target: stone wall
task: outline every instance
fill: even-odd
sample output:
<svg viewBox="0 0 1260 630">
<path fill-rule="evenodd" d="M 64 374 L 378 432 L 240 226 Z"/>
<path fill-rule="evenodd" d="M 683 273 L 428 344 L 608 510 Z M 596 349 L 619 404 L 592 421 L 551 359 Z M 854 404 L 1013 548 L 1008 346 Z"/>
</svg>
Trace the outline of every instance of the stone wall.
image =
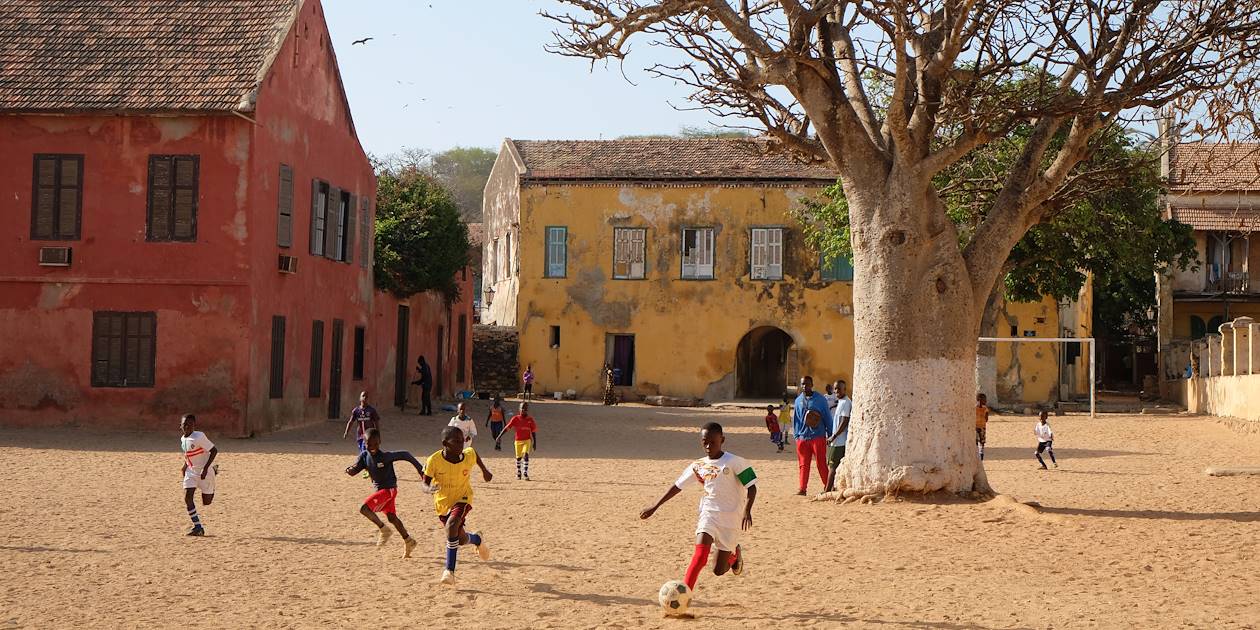
<svg viewBox="0 0 1260 630">
<path fill-rule="evenodd" d="M 1256 343 L 1260 328 L 1251 318 L 1244 317 L 1221 325 L 1218 334 L 1210 334 L 1204 339 L 1192 342 L 1188 354 L 1191 358 L 1193 377 L 1170 380 L 1165 384 L 1168 397 L 1185 406 L 1189 412 L 1220 416 L 1249 431 L 1260 432 L 1260 344 Z M 1175 369 L 1166 369 L 1164 373 L 1176 373 Z"/>
<path fill-rule="evenodd" d="M 519 335 L 515 327 L 476 325 L 473 330 L 473 386 L 476 392 L 497 393 L 512 395 L 520 390 L 520 370 L 518 362 Z"/>
</svg>

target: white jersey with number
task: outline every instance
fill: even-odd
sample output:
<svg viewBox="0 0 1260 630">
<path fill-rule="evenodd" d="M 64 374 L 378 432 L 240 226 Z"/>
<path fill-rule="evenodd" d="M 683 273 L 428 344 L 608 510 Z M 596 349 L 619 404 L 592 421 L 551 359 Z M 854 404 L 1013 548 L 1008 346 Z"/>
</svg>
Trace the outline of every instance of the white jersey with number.
<svg viewBox="0 0 1260 630">
<path fill-rule="evenodd" d="M 210 456 L 210 451 L 215 445 L 209 440 L 205 434 L 199 431 L 193 431 L 190 435 L 181 438 L 181 447 L 189 472 L 200 475 Z"/>
<path fill-rule="evenodd" d="M 692 484 L 703 485 L 704 493 L 699 503 L 700 518 L 714 523 L 723 528 L 740 528 L 742 520 L 741 506 L 743 501 L 744 489 L 756 484 L 756 473 L 745 459 L 728 452 L 716 459 L 704 458 L 694 461 L 686 467 L 675 483 L 676 488 L 683 489 Z"/>
</svg>

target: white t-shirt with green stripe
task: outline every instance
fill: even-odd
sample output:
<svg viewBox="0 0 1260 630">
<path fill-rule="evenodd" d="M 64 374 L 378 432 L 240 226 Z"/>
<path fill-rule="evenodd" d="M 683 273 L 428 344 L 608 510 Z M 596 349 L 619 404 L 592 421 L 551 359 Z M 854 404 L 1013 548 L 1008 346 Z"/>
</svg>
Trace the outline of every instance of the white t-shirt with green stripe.
<svg viewBox="0 0 1260 630">
<path fill-rule="evenodd" d="M 680 489 L 685 489 L 692 484 L 701 484 L 705 490 L 699 505 L 701 519 L 708 518 L 721 527 L 740 528 L 742 519 L 742 503 L 744 496 L 744 489 L 756 483 L 756 472 L 745 459 L 726 451 L 721 457 L 714 459 L 706 457 L 695 461 L 688 465 L 674 484 Z"/>
</svg>

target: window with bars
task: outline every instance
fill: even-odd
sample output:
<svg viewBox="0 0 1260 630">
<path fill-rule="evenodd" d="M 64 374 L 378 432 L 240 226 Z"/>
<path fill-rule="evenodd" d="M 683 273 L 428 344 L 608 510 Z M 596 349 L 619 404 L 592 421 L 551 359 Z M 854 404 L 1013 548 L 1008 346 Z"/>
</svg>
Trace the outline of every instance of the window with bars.
<svg viewBox="0 0 1260 630">
<path fill-rule="evenodd" d="M 34 156 L 33 178 L 31 239 L 36 240 L 78 240 L 80 235 L 82 200 L 83 155 L 64 155 L 38 154 Z"/>
<path fill-rule="evenodd" d="M 123 312 L 102 311 L 94 313 L 93 323 L 92 372 L 91 382 L 93 387 L 145 388 L 154 386 L 154 379 L 156 351 L 156 314 L 152 312 Z"/>
<path fill-rule="evenodd" d="M 646 228 L 614 228 L 614 247 L 613 278 L 618 279 L 643 279 L 645 275 L 645 260 Z"/>
<path fill-rule="evenodd" d="M 279 173 L 277 241 L 278 247 L 290 248 L 292 244 L 293 186 L 293 172 L 291 167 L 281 163 Z"/>
<path fill-rule="evenodd" d="M 322 395 L 322 359 L 323 343 L 324 321 L 314 320 L 312 327 L 310 365 L 310 375 L 308 391 L 308 397 L 317 398 Z"/>
<path fill-rule="evenodd" d="M 681 277 L 685 279 L 712 279 L 714 275 L 714 251 L 715 235 L 714 228 L 684 228 L 682 232 L 681 245 L 682 260 L 681 269 Z"/>
<path fill-rule="evenodd" d="M 777 280 L 783 278 L 783 228 L 753 228 L 751 232 L 750 277 L 755 280 Z"/>
<path fill-rule="evenodd" d="M 148 221 L 147 240 L 152 241 L 196 241 L 199 162 L 199 157 L 195 155 L 151 155 L 149 161 Z"/>
<path fill-rule="evenodd" d="M 829 262 L 824 255 L 820 260 L 821 278 L 824 281 L 852 281 L 854 277 L 854 270 L 849 260 L 842 256 L 837 256 Z"/>
<path fill-rule="evenodd" d="M 559 226 L 548 226 L 546 230 L 546 272 L 545 277 L 554 278 L 564 278 L 567 273 L 567 227 Z"/>
</svg>

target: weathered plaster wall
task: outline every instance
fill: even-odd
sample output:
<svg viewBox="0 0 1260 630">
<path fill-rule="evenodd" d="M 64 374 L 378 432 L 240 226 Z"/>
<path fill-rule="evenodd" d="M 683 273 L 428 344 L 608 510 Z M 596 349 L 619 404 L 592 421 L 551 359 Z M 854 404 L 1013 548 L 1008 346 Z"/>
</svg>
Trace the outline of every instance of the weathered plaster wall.
<svg viewBox="0 0 1260 630">
<path fill-rule="evenodd" d="M 787 212 L 796 199 L 818 190 L 759 186 L 659 186 L 610 184 L 606 185 L 530 185 L 521 190 L 520 292 L 516 309 L 522 365 L 533 364 L 541 390 L 577 389 L 584 396 L 594 396 L 600 389 L 600 369 L 605 360 L 605 334 L 612 333 L 634 334 L 636 358 L 635 390 L 640 393 L 725 399 L 735 395 L 736 348 L 744 334 L 759 326 L 775 326 L 787 332 L 801 351 L 800 371 L 820 379 L 851 378 L 853 366 L 852 283 L 821 281 L 817 256 L 808 248 Z M 749 279 L 750 226 L 787 226 L 783 281 L 762 281 Z M 715 227 L 715 280 L 681 280 L 680 239 L 683 226 Z M 647 227 L 647 278 L 640 280 L 612 280 L 613 227 Z M 544 229 L 551 224 L 568 227 L 568 262 L 566 278 L 544 278 Z M 552 324 L 561 327 L 561 347 L 552 349 L 549 336 Z"/>
<path fill-rule="evenodd" d="M 484 291 L 482 299 L 488 303 L 483 313 L 482 323 L 503 326 L 517 326 L 517 300 L 520 283 L 519 256 L 522 231 L 519 226 L 521 195 L 519 179 L 523 169 L 510 142 L 505 141 L 489 176 L 483 198 L 483 247 L 481 279 Z M 536 237 L 538 247 L 542 247 L 543 234 L 539 233 Z M 511 237 L 511 252 L 507 251 L 507 235 Z"/>
<path fill-rule="evenodd" d="M 996 370 L 998 402 L 1050 405 L 1057 401 L 1088 395 L 1088 347 L 1082 344 L 1078 357 L 1069 368 L 1066 381 L 1071 387 L 1062 387 L 1059 360 L 1066 346 L 1059 343 L 1035 342 L 1002 342 L 997 344 Z M 1026 337 L 1029 333 L 1037 337 L 1090 337 L 1092 327 L 1092 286 L 1088 281 L 1076 300 L 1062 308 L 1052 297 L 1046 297 L 1036 302 L 1007 302 L 998 317 L 997 336 Z"/>
<path fill-rule="evenodd" d="M 249 123 L 233 117 L 146 117 L 0 116 L 0 193 L 10 226 L 0 241 L 0 395 L 0 423 L 44 426 L 71 423 L 140 428 L 166 428 L 176 423 L 180 413 L 194 412 L 216 431 L 242 433 L 249 366 L 248 320 L 250 255 L 238 214 L 247 197 L 251 143 Z M 90 376 L 94 311 L 155 311 L 157 313 L 156 388 L 93 388 Z M 146 242 L 148 163 L 150 154 L 195 154 L 201 157 L 196 242 Z M 39 153 L 83 154 L 81 237 L 75 241 L 31 241 L 30 234 L 33 155 Z M 39 247 L 64 244 L 73 248 L 73 265 L 67 268 L 38 266 Z"/>
<path fill-rule="evenodd" d="M 1191 412 L 1225 417 L 1240 421 L 1239 425 L 1252 431 L 1260 432 L 1260 374 L 1251 375 L 1182 379 L 1170 382 L 1174 400 L 1184 405 Z"/>
<path fill-rule="evenodd" d="M 373 337 L 375 293 L 370 266 L 362 265 L 358 218 L 362 198 L 368 198 L 369 213 L 375 210 L 376 178 L 355 133 L 348 104 L 344 98 L 320 2 L 306 2 L 258 90 L 254 130 L 255 148 L 250 158 L 251 187 L 248 204 L 241 204 L 240 212 L 250 235 L 251 283 L 257 290 L 248 314 L 251 339 L 249 403 L 250 431 L 262 432 L 327 419 L 334 320 L 343 320 L 341 390 L 341 409 L 343 416 L 352 409 L 364 384 L 353 380 L 354 327 L 366 327 L 368 338 Z M 310 254 L 310 226 L 312 218 L 312 183 L 316 178 L 352 194 L 356 205 L 351 261 L 341 262 Z M 269 375 L 272 316 L 286 316 L 284 398 L 271 400 Z M 292 246 L 277 245 L 279 177 L 281 163 L 293 168 Z M 312 324 L 316 320 L 324 321 L 320 397 L 309 397 Z M 393 367 L 384 365 L 378 346 L 365 343 L 365 372 Z M 276 260 L 280 254 L 298 257 L 298 271 L 294 274 L 279 273 Z"/>
</svg>

